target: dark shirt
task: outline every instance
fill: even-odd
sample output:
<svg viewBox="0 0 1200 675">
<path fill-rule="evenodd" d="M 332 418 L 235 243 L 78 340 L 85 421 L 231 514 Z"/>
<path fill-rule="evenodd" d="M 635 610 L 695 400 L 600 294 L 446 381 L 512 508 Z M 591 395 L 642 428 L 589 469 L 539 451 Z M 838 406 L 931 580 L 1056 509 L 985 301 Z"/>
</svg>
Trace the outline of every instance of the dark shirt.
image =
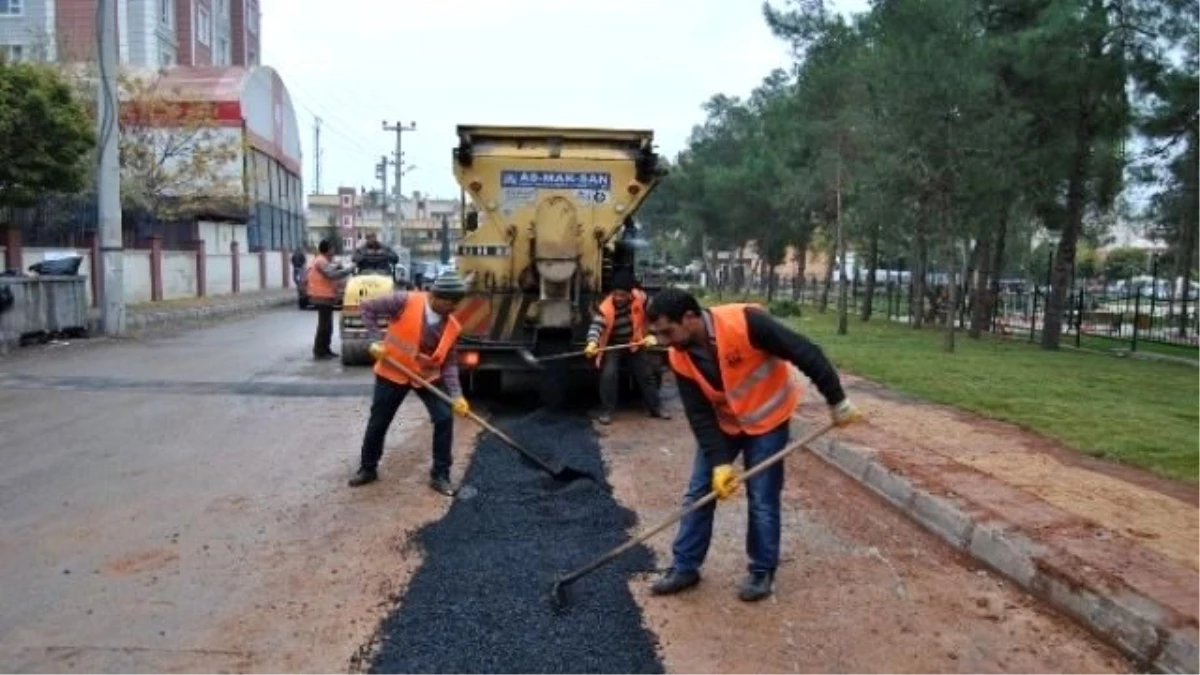
<svg viewBox="0 0 1200 675">
<path fill-rule="evenodd" d="M 390 271 L 391 267 L 399 262 L 399 255 L 389 247 L 383 245 L 373 248 L 364 244 L 355 251 L 352 257 L 354 263 L 361 271 L 372 270 L 386 272 Z"/>
<path fill-rule="evenodd" d="M 829 405 L 838 405 L 845 397 L 837 371 L 818 346 L 802 335 L 785 326 L 761 309 L 748 307 L 745 311 L 750 344 L 755 348 L 793 364 L 814 383 Z M 677 385 L 686 416 L 700 447 L 714 466 L 731 462 L 737 457 L 735 438 L 720 430 L 715 409 L 696 382 L 685 377 L 677 376 Z M 705 319 L 710 338 L 707 344 L 689 348 L 688 354 L 696 368 L 714 390 L 723 391 L 712 328 L 711 315 L 705 310 Z"/>
</svg>

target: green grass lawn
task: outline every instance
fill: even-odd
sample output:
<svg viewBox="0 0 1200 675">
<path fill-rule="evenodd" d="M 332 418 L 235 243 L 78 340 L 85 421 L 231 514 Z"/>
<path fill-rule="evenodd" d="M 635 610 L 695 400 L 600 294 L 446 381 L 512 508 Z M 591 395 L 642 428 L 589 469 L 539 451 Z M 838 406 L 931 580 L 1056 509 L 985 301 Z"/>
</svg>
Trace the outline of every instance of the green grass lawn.
<svg viewBox="0 0 1200 675">
<path fill-rule="evenodd" d="M 898 391 L 1014 423 L 1059 440 L 1086 453 L 1127 462 L 1172 478 L 1197 481 L 1200 413 L 1200 389 L 1196 366 L 1120 358 L 1073 350 L 1046 352 L 1029 343 L 987 337 L 977 342 L 960 333 L 954 355 L 942 352 L 942 333 L 877 320 L 865 323 L 851 316 L 848 336 L 836 336 L 836 312 L 819 313 L 807 306 L 801 318 L 789 320 L 797 329 L 818 343 L 840 368 Z"/>
</svg>

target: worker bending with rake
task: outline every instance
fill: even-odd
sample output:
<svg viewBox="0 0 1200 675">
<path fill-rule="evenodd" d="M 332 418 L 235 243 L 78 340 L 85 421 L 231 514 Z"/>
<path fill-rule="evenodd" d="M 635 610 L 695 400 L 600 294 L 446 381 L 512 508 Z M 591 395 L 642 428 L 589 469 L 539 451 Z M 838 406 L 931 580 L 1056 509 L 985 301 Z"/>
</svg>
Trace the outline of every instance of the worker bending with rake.
<svg viewBox="0 0 1200 675">
<path fill-rule="evenodd" d="M 367 300 L 360 305 L 361 318 L 372 342 L 370 350 L 375 360 L 375 386 L 370 416 L 362 443 L 360 468 L 348 485 L 355 487 L 376 481 L 378 464 L 382 456 L 386 432 L 407 394 L 414 388 L 427 409 L 433 424 L 433 461 L 429 484 L 435 491 L 449 496 L 455 494 L 449 478 L 452 461 L 453 413 L 465 416 L 470 408 L 461 391 L 457 362 L 457 342 L 461 327 L 452 314 L 465 295 L 466 286 L 455 272 L 447 272 L 437 279 L 428 293 L 399 291 L 391 295 Z M 426 389 L 411 373 L 433 386 L 439 380 L 448 396 L 444 398 Z M 378 317 L 388 317 L 388 331 L 381 341 Z"/>
<path fill-rule="evenodd" d="M 646 352 L 639 348 L 657 346 L 657 339 L 645 331 L 645 306 L 647 298 L 644 292 L 633 288 L 632 273 L 626 269 L 618 269 L 614 274 L 612 284 L 613 290 L 600 304 L 589 329 L 584 356 L 595 359 L 595 365 L 600 369 L 599 388 L 601 407 L 597 420 L 600 424 L 609 425 L 617 405 L 620 366 L 623 361 L 628 362 L 650 416 L 665 419 L 671 418 L 662 408 L 660 396 Z M 619 349 L 623 345 L 629 345 L 628 349 Z M 618 348 L 610 351 L 606 347 Z"/>
<path fill-rule="evenodd" d="M 722 500 L 735 493 L 738 486 L 732 462 L 740 455 L 747 470 L 784 448 L 789 441 L 790 421 L 802 394 L 802 387 L 792 380 L 789 361 L 812 380 L 830 407 L 834 425 L 843 426 L 863 417 L 846 397 L 836 370 L 817 345 L 777 321 L 757 305 L 731 304 L 702 309 L 695 297 L 683 290 L 671 288 L 656 294 L 646 310 L 655 333 L 670 347 L 668 355 L 685 413 L 699 445 L 685 499 L 689 505 L 712 491 Z M 749 518 L 746 543 L 750 572 L 741 585 L 738 598 L 749 603 L 770 596 L 780 554 L 781 501 L 784 473 L 782 461 L 747 480 Z M 675 594 L 696 585 L 710 544 L 714 518 L 715 502 L 688 514 L 681 520 L 673 546 L 673 566 L 651 589 L 655 595 Z"/>
</svg>

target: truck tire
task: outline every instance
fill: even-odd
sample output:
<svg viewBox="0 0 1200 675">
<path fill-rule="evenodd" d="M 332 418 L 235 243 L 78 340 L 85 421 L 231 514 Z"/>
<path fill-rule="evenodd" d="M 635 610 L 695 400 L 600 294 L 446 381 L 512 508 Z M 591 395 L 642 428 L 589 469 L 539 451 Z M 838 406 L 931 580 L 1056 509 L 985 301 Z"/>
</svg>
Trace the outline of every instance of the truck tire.
<svg viewBox="0 0 1200 675">
<path fill-rule="evenodd" d="M 351 340 L 353 341 L 343 341 L 341 347 L 341 361 L 344 366 L 359 366 L 370 365 L 372 361 L 369 350 L 369 341 Z"/>
</svg>

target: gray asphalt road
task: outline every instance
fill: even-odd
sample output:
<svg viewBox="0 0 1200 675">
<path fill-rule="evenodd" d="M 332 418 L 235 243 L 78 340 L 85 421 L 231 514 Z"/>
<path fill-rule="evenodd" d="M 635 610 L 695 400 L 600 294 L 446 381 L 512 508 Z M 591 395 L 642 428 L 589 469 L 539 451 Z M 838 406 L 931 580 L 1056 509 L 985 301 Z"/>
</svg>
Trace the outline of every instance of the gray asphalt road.
<svg viewBox="0 0 1200 675">
<path fill-rule="evenodd" d="M 0 672 L 340 672 L 363 660 L 354 658 L 425 561 L 409 535 L 445 515 L 451 501 L 427 489 L 430 423 L 416 397 L 406 402 L 389 435 L 379 483 L 352 491 L 344 483 L 356 467 L 372 377 L 368 368 L 344 369 L 337 361 L 315 363 L 309 358 L 315 315 L 285 310 L 176 336 L 140 342 L 96 341 L 24 351 L 0 362 Z M 1126 665 L 1109 651 L 1015 590 L 970 570 L 969 564 L 810 456 L 785 495 L 789 509 L 803 509 L 802 527 L 787 519 L 785 543 L 805 563 L 785 565 L 782 582 L 793 600 L 754 607 L 732 604 L 729 584 L 742 569 L 740 517 L 722 517 L 703 587 L 686 598 L 649 599 L 646 580 L 632 580 L 634 597 L 659 640 L 667 671 L 911 670 L 1120 671 Z M 619 501 L 651 523 L 676 506 L 692 443 L 681 414 L 670 423 L 627 415 L 606 431 L 604 454 Z M 471 461 L 473 426 L 456 422 L 455 473 L 458 477 Z M 651 542 L 664 562 L 670 536 Z M 815 644 L 794 635 L 824 636 Z"/>
<path fill-rule="evenodd" d="M 307 603 L 334 615 L 334 604 L 377 605 L 380 587 L 326 585 L 312 593 L 313 576 L 336 574 L 340 565 L 356 564 L 352 550 L 376 534 L 392 536 L 395 530 L 370 527 L 396 511 L 396 490 L 415 490 L 428 470 L 427 425 L 417 400 L 407 402 L 394 427 L 384 471 L 393 483 L 375 491 L 348 491 L 343 484 L 356 466 L 372 377 L 368 368 L 344 369 L 337 361 L 316 363 L 309 358 L 315 314 L 285 310 L 145 343 L 97 341 L 28 350 L 0 362 L 0 656 L 0 670 L 205 670 L 270 668 L 343 669 L 354 647 L 349 643 L 325 662 L 291 663 L 269 657 L 294 652 L 295 633 L 308 633 L 325 624 L 308 612 Z M 264 616 L 256 627 L 244 620 L 258 612 Z M 287 619 L 284 605 L 294 601 L 298 609 Z M 269 627 L 272 614 L 281 626 Z"/>
</svg>

